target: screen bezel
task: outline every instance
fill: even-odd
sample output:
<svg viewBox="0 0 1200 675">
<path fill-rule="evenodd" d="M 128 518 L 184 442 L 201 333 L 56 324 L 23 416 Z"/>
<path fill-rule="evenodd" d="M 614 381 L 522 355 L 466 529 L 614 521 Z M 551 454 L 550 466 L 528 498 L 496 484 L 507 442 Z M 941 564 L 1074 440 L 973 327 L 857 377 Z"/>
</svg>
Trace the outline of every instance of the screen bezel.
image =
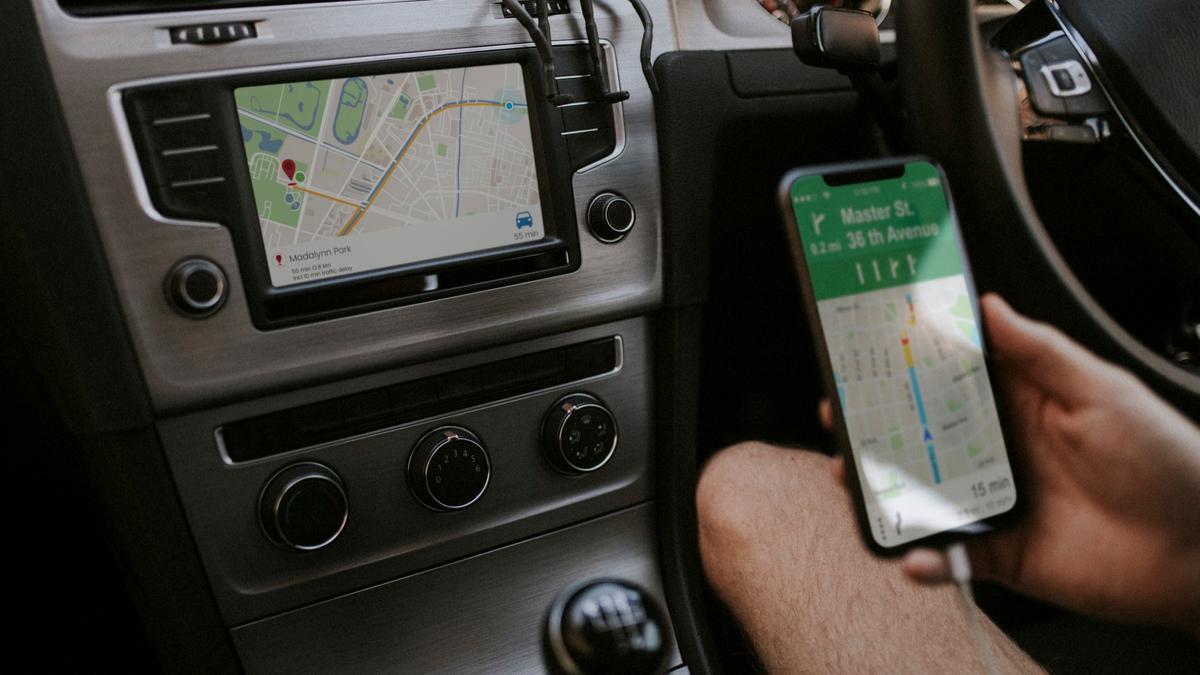
<svg viewBox="0 0 1200 675">
<path fill-rule="evenodd" d="M 251 313 L 257 326 L 275 328 L 429 300 L 574 271 L 580 263 L 571 167 L 563 144 L 554 142 L 561 132 L 561 117 L 546 99 L 540 77 L 533 75 L 541 68 L 535 51 L 526 47 L 277 70 L 227 76 L 219 82 L 224 100 L 220 122 L 225 138 L 236 140 L 231 171 L 237 206 L 227 216 Z M 396 265 L 335 277 L 275 287 L 272 283 L 237 113 L 234 90 L 246 86 L 506 64 L 520 64 L 523 73 L 545 236 L 538 240 Z M 454 271 L 469 281 L 450 288 L 424 290 L 421 285 L 426 277 Z"/>
<path fill-rule="evenodd" d="M 825 165 L 789 171 L 781 180 L 778 197 L 784 216 L 787 235 L 813 338 L 825 390 L 828 394 L 834 417 L 834 435 L 846 468 L 846 487 L 851 495 L 861 537 L 870 550 L 880 556 L 893 557 L 917 547 L 941 547 L 964 538 L 993 531 L 1011 522 L 1023 508 L 1023 485 L 1013 459 L 1013 436 L 1008 426 L 1003 396 L 998 389 L 978 296 L 947 178 L 942 167 L 928 157 L 906 156 L 881 160 Z M 831 393 L 836 391 L 832 362 L 818 310 L 817 302 L 791 196 L 792 186 L 799 180 L 819 175 L 831 186 L 858 184 L 902 176 L 907 165 L 918 162 L 931 164 L 939 173 L 947 206 L 947 213 L 961 255 L 962 271 L 973 311 L 979 322 L 980 342 L 984 365 L 995 404 L 1016 493 L 1014 504 L 1005 512 L 893 546 L 883 546 L 874 539 L 865 499 L 839 397 Z"/>
</svg>

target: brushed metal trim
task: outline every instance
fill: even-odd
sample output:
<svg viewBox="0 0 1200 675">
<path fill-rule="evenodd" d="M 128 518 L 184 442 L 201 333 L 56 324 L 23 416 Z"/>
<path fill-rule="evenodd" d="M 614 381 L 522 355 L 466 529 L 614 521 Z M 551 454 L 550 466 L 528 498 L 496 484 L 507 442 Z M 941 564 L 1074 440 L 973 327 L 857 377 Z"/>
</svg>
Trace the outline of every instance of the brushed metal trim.
<svg viewBox="0 0 1200 675">
<path fill-rule="evenodd" d="M 112 277 L 153 406 L 160 415 L 174 415 L 219 403 L 252 398 L 299 387 L 600 323 L 656 310 L 662 299 L 661 208 L 653 99 L 638 69 L 641 25 L 628 3 L 600 3 L 596 20 L 618 64 L 617 78 L 633 96 L 621 106 L 626 141 L 620 155 L 573 177 L 582 266 L 574 273 L 484 291 L 279 330 L 260 331 L 252 324 L 240 273 L 229 275 L 228 299 L 222 311 L 200 324 L 177 315 L 161 295 L 161 276 L 180 258 L 207 257 L 226 270 L 240 269 L 230 233 L 223 226 L 153 217 L 142 206 L 149 201 L 130 170 L 116 170 L 131 145 L 127 127 L 114 121 L 113 87 L 138 82 L 196 77 L 249 68 L 287 69 L 299 63 L 395 58 L 398 44 L 409 54 L 525 44 L 529 40 L 517 23 L 496 18 L 491 4 L 428 2 L 363 3 L 253 8 L 202 12 L 206 22 L 252 18 L 264 29 L 262 38 L 206 47 L 159 44 L 163 15 L 136 15 L 86 21 L 64 14 L 54 0 L 33 0 L 47 56 Z M 606 190 L 620 191 L 636 204 L 643 223 L 619 246 L 606 246 L 587 235 L 584 212 L 590 195 Z M 561 15 L 551 18 L 555 35 L 568 42 L 585 39 L 580 17 Z M 648 0 L 660 28 L 665 28 L 666 0 Z M 656 53 L 669 49 L 674 39 L 669 29 L 657 31 Z"/>
<path fill-rule="evenodd" d="M 156 425 L 166 458 L 215 600 L 227 625 L 237 625 L 558 528 L 651 498 L 654 426 L 652 320 L 636 318 L 311 387 L 162 420 Z M 307 450 L 231 465 L 216 451 L 212 430 L 229 421 L 275 412 L 542 350 L 615 335 L 623 336 L 624 356 L 621 372 L 594 380 L 585 390 L 605 401 L 620 425 L 621 446 L 603 470 L 569 479 L 548 465 L 542 450 L 541 420 L 557 400 L 578 390 L 574 384 L 417 422 Z M 354 518 L 334 545 L 301 557 L 281 552 L 261 537 L 253 506 L 266 479 L 281 467 L 310 460 L 334 466 L 353 501 Z M 408 450 L 432 428 L 453 425 L 470 429 L 486 442 L 493 471 L 485 499 L 476 506 L 450 514 L 432 512 L 410 497 L 407 478 Z"/>
<path fill-rule="evenodd" d="M 231 637 L 247 672 L 320 672 L 519 673 L 548 671 L 542 640 L 546 618 L 555 597 L 565 588 L 582 579 L 617 578 L 639 585 L 662 607 L 666 607 L 657 555 L 653 504 L 645 503 L 483 554 L 332 598 L 298 610 L 232 628 Z M 667 645 L 666 669 L 682 663 L 669 617 L 664 616 L 663 636 Z"/>
</svg>

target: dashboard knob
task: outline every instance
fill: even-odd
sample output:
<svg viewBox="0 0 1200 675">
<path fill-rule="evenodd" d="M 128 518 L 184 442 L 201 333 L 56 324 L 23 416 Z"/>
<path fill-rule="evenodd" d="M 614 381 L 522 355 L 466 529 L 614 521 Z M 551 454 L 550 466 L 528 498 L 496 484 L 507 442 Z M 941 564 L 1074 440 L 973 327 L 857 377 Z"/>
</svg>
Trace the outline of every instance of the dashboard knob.
<svg viewBox="0 0 1200 675">
<path fill-rule="evenodd" d="M 417 500 L 429 509 L 440 511 L 463 509 L 472 504 L 482 496 L 490 480 L 490 459 L 481 441 L 470 431 L 461 427 L 447 426 L 431 431 L 419 440 L 409 458 L 408 475 L 410 487 Z"/>
<path fill-rule="evenodd" d="M 211 261 L 201 258 L 193 258 L 182 261 L 174 266 L 167 276 L 166 285 L 167 296 L 174 308 L 181 314 L 190 318 L 204 318 L 218 311 L 225 301 L 227 294 L 227 280 L 221 268 Z"/>
<path fill-rule="evenodd" d="M 348 519 L 348 498 L 342 481 L 332 469 L 316 462 L 303 462 L 286 467 L 272 476 L 260 494 L 258 509 L 261 529 L 268 540 L 282 548 L 295 551 L 309 551 L 319 549 L 331 543 L 340 535 Z"/>
<path fill-rule="evenodd" d="M 545 647 L 551 666 L 556 672 L 574 675 L 586 675 L 617 672 L 632 675 L 646 675 L 663 671 L 668 650 L 667 630 L 663 612 L 654 597 L 633 583 L 615 579 L 599 579 L 569 587 L 561 593 L 551 606 L 545 630 Z"/>
<path fill-rule="evenodd" d="M 587 209 L 587 220 L 594 237 L 605 243 L 616 243 L 622 240 L 631 230 L 636 220 L 636 212 L 631 202 L 624 197 L 614 192 L 602 192 L 593 197 Z"/>
<path fill-rule="evenodd" d="M 550 463 L 561 472 L 569 474 L 581 474 L 597 470 L 610 459 L 617 445 L 618 433 L 615 417 L 599 399 L 586 394 L 572 394 L 560 400 L 553 406 L 544 419 L 542 429 L 543 448 Z"/>
</svg>

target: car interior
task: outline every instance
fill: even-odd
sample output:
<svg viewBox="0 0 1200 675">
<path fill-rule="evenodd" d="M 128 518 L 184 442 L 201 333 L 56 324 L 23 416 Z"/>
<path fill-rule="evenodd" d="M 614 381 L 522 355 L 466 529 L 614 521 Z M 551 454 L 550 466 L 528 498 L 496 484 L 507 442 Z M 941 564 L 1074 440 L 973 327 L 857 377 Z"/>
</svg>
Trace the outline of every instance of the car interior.
<svg viewBox="0 0 1200 675">
<path fill-rule="evenodd" d="M 976 283 L 1130 371 L 1192 421 L 1200 420 L 1200 2 L 1154 0 L 4 0 L 3 62 L 3 367 L 12 455 L 18 457 L 15 557 L 19 634 L 35 669 L 195 672 L 735 672 L 763 670 L 749 641 L 706 582 L 698 550 L 695 488 L 704 463 L 724 446 L 750 439 L 832 453 L 836 444 L 815 413 L 825 391 L 777 197 L 781 178 L 793 168 L 908 155 L 929 157 L 944 169 Z M 1097 620 L 984 583 L 975 584 L 979 606 L 1044 668 L 1052 672 L 1198 672 L 1200 645 L 1168 629 Z M 865 20 L 836 32 L 839 16 Z"/>
</svg>

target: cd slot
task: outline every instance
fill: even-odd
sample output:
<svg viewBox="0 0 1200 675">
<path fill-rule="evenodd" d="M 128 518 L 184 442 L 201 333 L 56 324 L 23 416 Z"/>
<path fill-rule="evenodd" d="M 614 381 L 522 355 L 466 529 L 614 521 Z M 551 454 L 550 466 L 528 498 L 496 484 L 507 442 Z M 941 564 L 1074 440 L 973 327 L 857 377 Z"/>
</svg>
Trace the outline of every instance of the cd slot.
<svg viewBox="0 0 1200 675">
<path fill-rule="evenodd" d="M 617 336 L 574 345 L 547 350 L 346 396 L 230 423 L 217 430 L 217 436 L 223 453 L 229 462 L 245 462 L 337 440 L 510 397 L 583 380 L 613 372 L 620 364 L 621 343 Z"/>
</svg>

